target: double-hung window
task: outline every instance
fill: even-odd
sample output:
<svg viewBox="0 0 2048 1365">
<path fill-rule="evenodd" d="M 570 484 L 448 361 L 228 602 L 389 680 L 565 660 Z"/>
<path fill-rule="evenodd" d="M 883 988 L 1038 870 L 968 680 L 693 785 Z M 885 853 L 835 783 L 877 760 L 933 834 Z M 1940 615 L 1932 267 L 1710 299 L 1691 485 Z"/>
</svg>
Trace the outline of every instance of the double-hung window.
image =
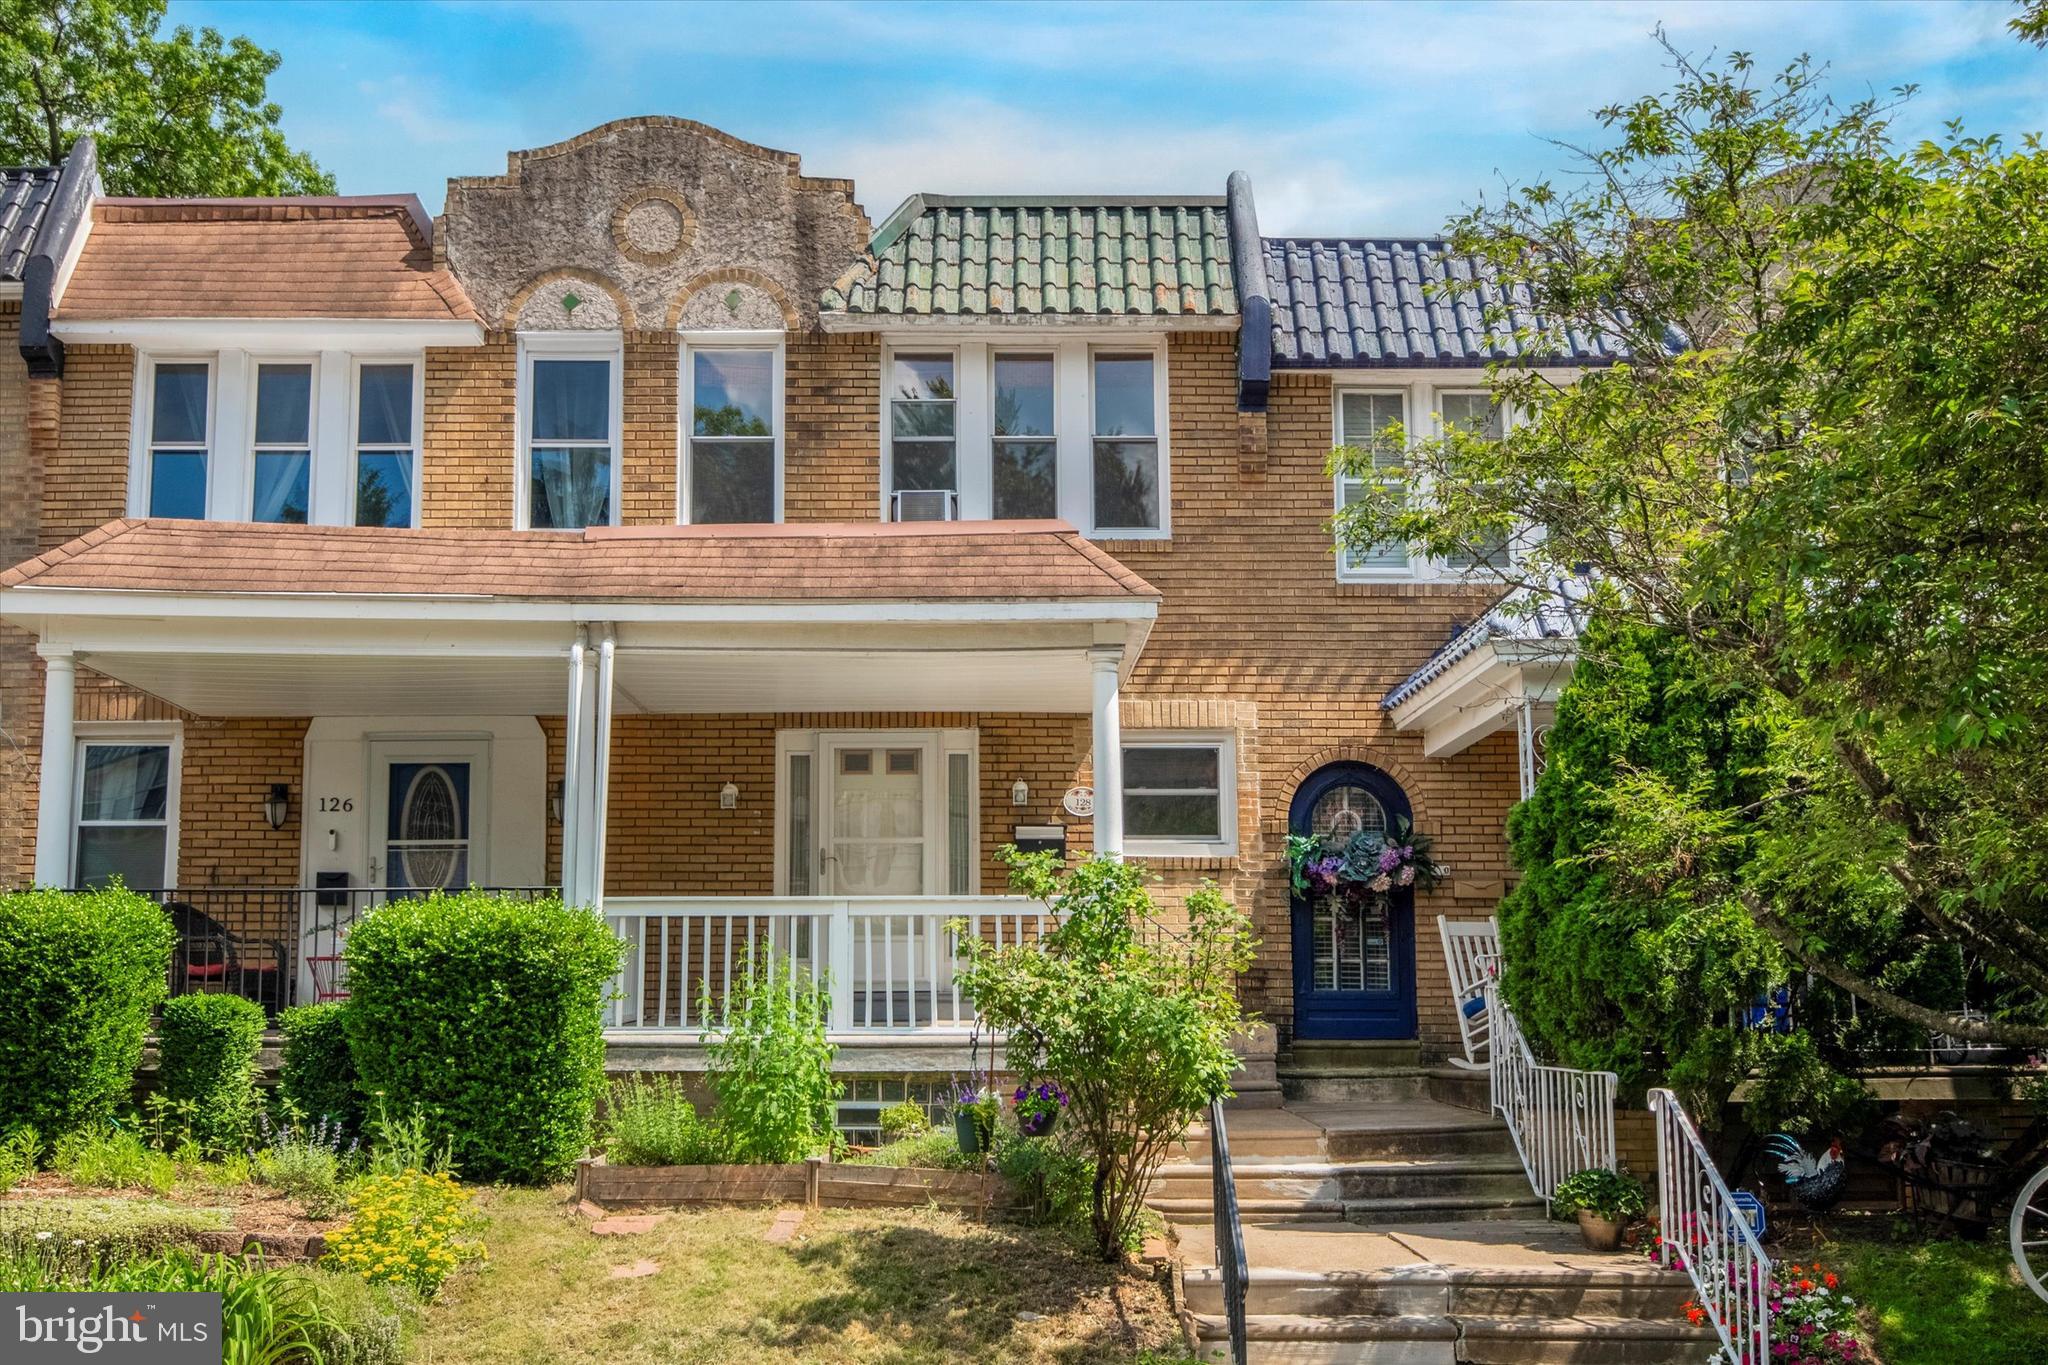
<svg viewBox="0 0 2048 1365">
<path fill-rule="evenodd" d="M 1439 415 L 1446 430 L 1453 428 L 1489 441 L 1499 441 L 1505 432 L 1502 410 L 1486 392 L 1440 392 L 1437 397 Z M 1478 547 L 1480 553 L 1454 552 L 1443 560 L 1445 567 L 1461 571 L 1470 570 L 1489 563 L 1498 564 L 1508 547 L 1506 537 L 1495 537 Z"/>
<path fill-rule="evenodd" d="M 355 367 L 354 441 L 355 463 L 353 522 L 357 526 L 410 527 L 415 523 L 417 472 L 415 433 L 415 365 L 409 362 L 364 362 Z"/>
<path fill-rule="evenodd" d="M 1397 472 L 1405 457 L 1391 429 L 1405 424 L 1404 395 L 1398 391 L 1340 391 L 1337 416 L 1337 443 L 1370 454 L 1373 477 L 1381 487 L 1400 492 L 1402 485 Z M 1341 578 L 1361 578 L 1407 573 L 1409 566 L 1408 546 L 1399 542 L 1388 542 L 1366 548 L 1340 547 L 1338 565 Z M 1365 476 L 1338 475 L 1337 500 L 1340 510 L 1361 498 L 1369 484 Z"/>
<path fill-rule="evenodd" d="M 149 368 L 147 453 L 147 514 L 153 517 L 203 519 L 207 515 L 208 463 L 210 445 L 212 364 L 206 360 L 156 362 Z"/>
<path fill-rule="evenodd" d="M 1122 749 L 1125 851 L 1142 856 L 1234 856 L 1236 849 L 1235 770 L 1234 743 L 1229 736 L 1175 735 L 1144 736 L 1127 740 Z"/>
<path fill-rule="evenodd" d="M 260 362 L 256 367 L 252 461 L 252 520 L 258 522 L 304 524 L 308 521 L 311 495 L 313 391 L 313 364 L 309 362 Z"/>
<path fill-rule="evenodd" d="M 730 348 L 690 347 L 687 360 L 691 414 L 687 447 L 687 519 L 693 523 L 765 523 L 780 520 L 778 352 L 770 347 Z"/>
<path fill-rule="evenodd" d="M 994 386 L 992 436 L 992 515 L 997 519 L 1044 519 L 1058 516 L 1055 380 L 1056 358 L 1052 353 L 996 354 L 993 363 Z"/>
<path fill-rule="evenodd" d="M 536 529 L 575 529 L 612 523 L 615 515 L 614 488 L 617 471 L 616 357 L 610 354 L 546 353 L 529 356 L 526 434 L 528 525 Z"/>
<path fill-rule="evenodd" d="M 889 394 L 890 419 L 891 515 L 897 519 L 949 519 L 955 514 L 959 487 L 957 420 L 956 357 L 950 352 L 921 354 L 897 353 L 893 358 Z"/>
<path fill-rule="evenodd" d="M 1161 525 L 1161 476 L 1155 381 L 1155 357 L 1149 353 L 1127 354 L 1108 352 L 1093 355 L 1093 524 L 1099 532 L 1112 535 L 1121 530 L 1157 530 Z"/>
<path fill-rule="evenodd" d="M 175 747 L 167 742 L 112 739 L 80 741 L 73 869 L 74 886 L 101 886 L 117 876 L 132 890 L 161 890 L 174 880 L 170 863 L 175 805 Z"/>
</svg>

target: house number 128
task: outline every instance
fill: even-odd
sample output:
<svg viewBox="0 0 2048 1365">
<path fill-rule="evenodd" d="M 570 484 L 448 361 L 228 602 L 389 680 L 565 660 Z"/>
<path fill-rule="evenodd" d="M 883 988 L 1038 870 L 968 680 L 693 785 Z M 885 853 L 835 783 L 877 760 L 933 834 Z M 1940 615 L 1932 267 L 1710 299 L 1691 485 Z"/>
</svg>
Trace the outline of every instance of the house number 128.
<svg viewBox="0 0 2048 1365">
<path fill-rule="evenodd" d="M 323 796 L 318 799 L 318 812 L 323 813 L 339 813 L 352 812 L 354 807 L 354 797 Z"/>
</svg>

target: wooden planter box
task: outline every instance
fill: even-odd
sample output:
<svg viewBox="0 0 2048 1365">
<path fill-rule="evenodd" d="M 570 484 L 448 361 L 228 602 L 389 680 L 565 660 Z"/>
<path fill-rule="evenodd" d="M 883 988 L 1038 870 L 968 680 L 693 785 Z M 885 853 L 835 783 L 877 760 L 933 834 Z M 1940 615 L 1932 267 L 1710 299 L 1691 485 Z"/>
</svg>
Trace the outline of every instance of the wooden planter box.
<svg viewBox="0 0 2048 1365">
<path fill-rule="evenodd" d="M 820 1159 L 788 1164 L 645 1167 L 611 1166 L 600 1157 L 577 1163 L 576 1197 L 604 1207 L 665 1207 L 741 1203 L 802 1203 L 815 1207 L 920 1206 L 929 1204 L 960 1212 L 979 1213 L 988 1208 L 1009 1208 L 1018 1202 L 1009 1184 L 996 1175 L 933 1169 L 842 1165 Z"/>
</svg>

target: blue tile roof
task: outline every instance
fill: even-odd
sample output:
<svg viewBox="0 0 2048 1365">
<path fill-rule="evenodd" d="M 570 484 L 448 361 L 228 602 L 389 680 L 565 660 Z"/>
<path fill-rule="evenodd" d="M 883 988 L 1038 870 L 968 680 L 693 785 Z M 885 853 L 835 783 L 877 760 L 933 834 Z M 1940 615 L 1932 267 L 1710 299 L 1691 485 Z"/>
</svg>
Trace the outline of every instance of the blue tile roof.
<svg viewBox="0 0 2048 1365">
<path fill-rule="evenodd" d="M 57 187 L 62 167 L 0 168 L 0 280 L 19 282 L 28 257 L 35 248 L 38 233 Z"/>
<path fill-rule="evenodd" d="M 1477 621 L 1458 632 L 1413 673 L 1384 697 L 1381 705 L 1389 710 L 1408 700 L 1482 646 L 1495 640 L 1574 641 L 1584 627 L 1583 601 L 1589 588 L 1585 578 L 1558 578 L 1540 592 L 1524 587 L 1505 594 Z"/>
<path fill-rule="evenodd" d="M 1514 333 L 1540 324 L 1522 287 L 1504 293 L 1489 265 L 1479 257 L 1456 253 L 1441 239 L 1354 239 L 1263 238 L 1271 300 L 1275 368 L 1479 366 L 1525 353 Z M 1618 338 L 1570 328 L 1559 336 L 1559 345 L 1531 356 L 1539 363 L 1581 366 L 1610 363 L 1622 356 Z M 1505 301 L 1508 316 L 1489 322 L 1484 311 Z"/>
</svg>

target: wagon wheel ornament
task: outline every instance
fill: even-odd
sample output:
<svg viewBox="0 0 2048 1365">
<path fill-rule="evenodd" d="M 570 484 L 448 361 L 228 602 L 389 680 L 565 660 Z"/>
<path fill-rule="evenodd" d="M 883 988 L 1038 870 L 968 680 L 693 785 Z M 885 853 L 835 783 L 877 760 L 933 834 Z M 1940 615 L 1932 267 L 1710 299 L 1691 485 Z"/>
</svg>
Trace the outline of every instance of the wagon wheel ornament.
<svg viewBox="0 0 2048 1365">
<path fill-rule="evenodd" d="M 2021 1190 L 2015 1202 L 2009 1225 L 2010 1250 L 2016 1266 L 2024 1280 L 2037 1296 L 2048 1301 L 2048 1286 L 2044 1286 L 2044 1278 L 2048 1278 L 2048 1166 L 2033 1175 Z"/>
</svg>

